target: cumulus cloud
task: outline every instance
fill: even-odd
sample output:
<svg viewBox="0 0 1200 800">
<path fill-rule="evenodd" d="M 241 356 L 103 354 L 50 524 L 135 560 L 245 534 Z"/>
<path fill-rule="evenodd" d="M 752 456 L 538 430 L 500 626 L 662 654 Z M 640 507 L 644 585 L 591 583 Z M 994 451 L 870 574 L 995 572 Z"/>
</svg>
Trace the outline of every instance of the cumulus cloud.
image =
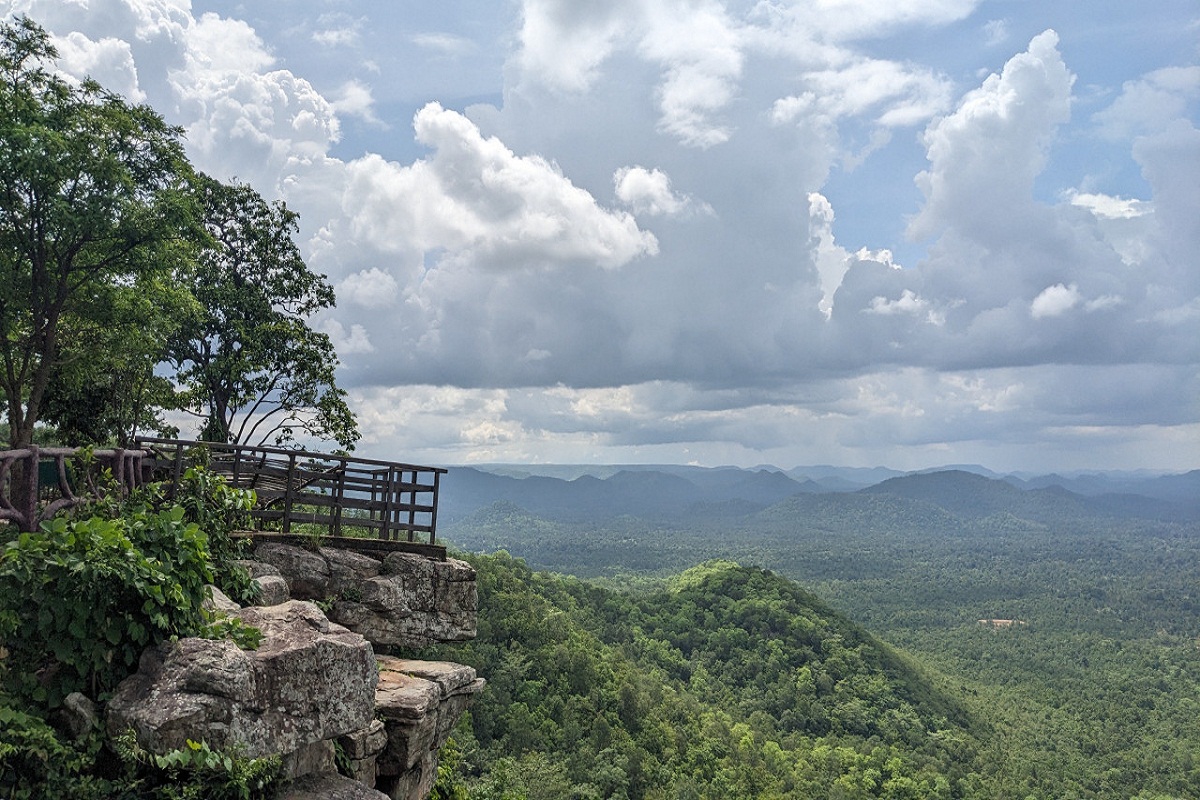
<svg viewBox="0 0 1200 800">
<path fill-rule="evenodd" d="M 779 99 L 773 105 L 772 118 L 777 124 L 818 115 L 832 124 L 843 118 L 871 114 L 879 125 L 886 127 L 903 127 L 924 122 L 945 109 L 950 103 L 950 85 L 946 80 L 927 69 L 916 68 L 885 60 L 863 58 L 846 65 L 810 72 L 803 77 L 808 90 L 802 94 Z"/>
<path fill-rule="evenodd" d="M 923 299 L 910 289 L 904 289 L 899 298 L 893 300 L 880 296 L 873 297 L 867 310 L 870 313 L 887 315 L 900 314 L 915 314 L 925 312 L 929 305 L 927 301 Z"/>
<path fill-rule="evenodd" d="M 637 214 L 644 214 L 654 216 L 672 216 L 684 213 L 697 207 L 689 196 L 678 194 L 672 190 L 669 176 L 660 170 L 635 166 L 619 168 L 614 175 L 615 195 L 624 205 L 629 206 Z M 700 204 L 699 208 L 712 211 Z"/>
<path fill-rule="evenodd" d="M 1036 319 L 1060 316 L 1079 304 L 1082 298 L 1077 286 L 1073 284 L 1066 286 L 1060 283 L 1046 288 L 1033 301 L 1030 308 L 1031 315 Z"/>
<path fill-rule="evenodd" d="M 396 102 L 345 73 L 321 76 L 322 93 L 263 29 L 170 0 L 27 1 L 6 6 L 40 11 L 65 52 L 61 67 L 77 77 L 85 72 L 150 103 L 187 129 L 188 152 L 199 168 L 224 178 L 238 177 L 300 212 L 304 255 L 335 284 L 340 305 L 314 322 L 336 342 L 368 446 L 434 461 L 616 459 L 793 462 L 801 450 L 837 461 L 892 462 L 896 446 L 918 467 L 951 453 L 984 452 L 1016 462 L 1029 443 L 1104 438 L 1115 453 L 1135 453 L 1138 441 L 1166 441 L 1191 419 L 1179 411 L 1194 399 L 1200 332 L 1200 134 L 1194 122 L 1195 67 L 1169 67 L 1129 80 L 1106 108 L 1071 124 L 1074 77 L 1049 30 L 972 89 L 948 76 L 971 73 L 931 58 L 898 59 L 877 41 L 944 26 L 994 48 L 1018 23 L 984 25 L 975 0 L 819 0 L 748 7 L 712 0 L 623 0 L 609 4 L 525 0 L 501 100 L 456 111 L 449 101 L 420 107 L 410 130 L 394 119 L 361 157 L 341 154 L 339 116 L 373 121 Z M 1114 184 L 1109 174 L 1046 173 L 1064 130 L 1127 150 L 1144 184 Z M 871 241 L 861 218 L 889 214 L 896 228 L 907 210 L 911 245 L 900 268 L 887 238 Z M 417 47 L 458 59 L 486 40 L 448 26 L 445 33 L 419 35 Z M 372 31 L 330 19 L 320 29 L 324 45 L 364 47 Z M 911 199 L 888 200 L 919 168 L 893 156 L 911 146 L 928 159 Z M 847 193 L 845 177 L 853 169 L 882 176 L 873 195 Z M 926 125 L 920 144 L 904 129 Z"/>
<path fill-rule="evenodd" d="M 108 37 L 95 42 L 79 32 L 72 32 L 55 43 L 60 55 L 59 67 L 72 77 L 91 77 L 110 90 L 120 94 L 134 102 L 143 102 L 147 97 L 139 86 L 137 69 L 129 44 L 119 39 Z"/>
<path fill-rule="evenodd" d="M 1173 121 L 1184 116 L 1189 103 L 1200 97 L 1200 66 L 1170 67 L 1154 71 L 1136 80 L 1125 83 L 1119 96 L 1111 105 L 1093 115 L 1092 120 L 1102 135 L 1109 139 L 1122 140 L 1137 135 L 1157 132 Z"/>
<path fill-rule="evenodd" d="M 351 304 L 366 308 L 385 308 L 395 304 L 399 287 L 396 280 L 391 274 L 375 267 L 348 275 L 336 288 L 336 293 L 339 304 Z"/>
<path fill-rule="evenodd" d="M 342 356 L 352 356 L 370 353 L 376 351 L 365 328 L 359 324 L 352 324 L 348 330 L 341 322 L 335 319 L 327 318 L 314 327 L 328 335 L 337 353 Z"/>
<path fill-rule="evenodd" d="M 349 81 L 342 85 L 337 91 L 331 102 L 332 109 L 341 114 L 356 116 L 369 123 L 375 125 L 384 125 L 376 115 L 374 109 L 374 99 L 370 87 L 359 81 Z"/>
<path fill-rule="evenodd" d="M 918 238 L 934 234 L 948 224 L 969 235 L 984 238 L 1024 223 L 1023 210 L 1031 206 L 1032 183 L 1044 166 L 1049 146 L 1058 127 L 1069 119 L 1071 86 L 1074 80 L 1057 50 L 1058 35 L 1048 30 L 1032 40 L 1027 51 L 1009 60 L 1000 74 L 990 74 L 981 87 L 969 93 L 953 113 L 931 125 L 924 136 L 931 168 L 917 175 L 917 182 L 926 198 L 925 206 L 910 224 L 910 234 Z"/>
<path fill-rule="evenodd" d="M 572 184 L 555 165 L 537 156 L 517 156 L 496 138 L 485 138 L 470 120 L 433 102 L 418 111 L 414 121 L 416 140 L 435 151 L 431 156 L 404 167 L 372 155 L 346 164 L 348 181 L 343 205 L 355 233 L 380 246 L 447 251 L 452 258 L 491 268 L 523 268 L 580 263 L 615 269 L 639 256 L 657 253 L 655 236 L 639 229 L 631 215 L 602 209 L 588 192 Z"/>
</svg>

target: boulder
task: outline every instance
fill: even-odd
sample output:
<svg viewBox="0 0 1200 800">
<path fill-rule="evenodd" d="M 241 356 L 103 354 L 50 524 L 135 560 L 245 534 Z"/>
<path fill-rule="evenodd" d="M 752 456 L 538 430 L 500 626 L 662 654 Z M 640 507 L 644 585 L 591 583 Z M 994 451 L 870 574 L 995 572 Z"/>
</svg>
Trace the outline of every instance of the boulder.
<svg viewBox="0 0 1200 800">
<path fill-rule="evenodd" d="M 238 748 L 247 758 L 283 753 L 286 776 L 326 771 L 333 757 L 332 739 L 368 728 L 373 719 L 378 671 L 371 646 L 361 636 L 329 621 L 312 602 L 290 601 L 277 606 L 245 608 L 234 615 L 263 632 L 264 638 L 258 650 L 244 652 L 230 641 L 187 638 L 150 648 L 143 656 L 138 671 L 119 685 L 107 708 L 107 729 L 113 737 L 132 727 L 141 745 L 156 754 L 185 746 L 187 739 L 203 740 L 216 749 Z"/>
<path fill-rule="evenodd" d="M 392 552 L 382 560 L 347 549 L 325 546 L 314 552 L 278 542 L 260 543 L 254 555 L 286 578 L 292 597 L 318 600 L 332 598 L 334 602 L 329 614 L 331 620 L 361 634 L 374 644 L 404 647 L 421 647 L 440 642 L 470 640 L 476 635 L 478 600 L 475 571 L 468 563 L 455 559 L 442 560 L 411 552 Z M 250 574 L 263 573 L 257 578 L 265 591 L 261 604 L 268 604 L 266 582 L 271 578 L 256 566 Z"/>
<path fill-rule="evenodd" d="M 280 543 L 268 542 L 257 546 L 255 550 L 255 559 L 273 565 L 287 581 L 291 597 L 303 600 L 320 600 L 330 595 L 332 590 L 330 568 L 327 560 L 318 553 L 302 548 Z"/>
<path fill-rule="evenodd" d="M 352 779 L 335 774 L 311 775 L 299 779 L 285 786 L 276 797 L 276 800 L 389 800 L 388 796 Z"/>
<path fill-rule="evenodd" d="M 371 579 L 379 575 L 383 566 L 380 560 L 367 555 L 343 548 L 323 547 L 317 551 L 328 563 L 334 594 L 348 589 L 363 581 Z"/>
<path fill-rule="evenodd" d="M 64 698 L 62 706 L 54 714 L 52 719 L 56 726 L 61 730 L 73 741 L 82 742 L 95 730 L 99 727 L 99 718 L 96 711 L 96 706 L 89 698 L 78 692 L 72 692 Z"/>
<path fill-rule="evenodd" d="M 378 783 L 393 799 L 416 800 L 427 797 L 436 779 L 438 754 L 458 719 L 485 684 L 471 667 L 441 662 L 427 662 L 379 656 L 380 677 L 376 692 L 377 713 L 382 718 L 387 734 L 387 745 L 377 758 Z"/>
<path fill-rule="evenodd" d="M 268 562 L 249 560 L 238 560 L 234 562 L 245 569 L 259 588 L 259 596 L 255 604 L 264 606 L 275 605 L 285 602 L 291 598 L 289 587 L 286 579 L 278 568 Z"/>
<path fill-rule="evenodd" d="M 230 598 L 220 589 L 212 584 L 207 587 L 209 593 L 209 597 L 201 603 L 205 609 L 211 612 L 217 612 L 221 614 L 229 614 L 240 610 L 241 606 Z"/>
</svg>

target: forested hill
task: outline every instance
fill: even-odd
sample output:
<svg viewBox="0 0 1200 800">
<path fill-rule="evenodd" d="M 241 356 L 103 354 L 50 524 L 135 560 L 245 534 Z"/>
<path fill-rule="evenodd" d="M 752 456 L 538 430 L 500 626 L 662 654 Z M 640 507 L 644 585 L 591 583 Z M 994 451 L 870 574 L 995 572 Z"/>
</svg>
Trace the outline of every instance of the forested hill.
<svg viewBox="0 0 1200 800">
<path fill-rule="evenodd" d="M 472 468 L 453 468 L 443 479 L 440 519 L 454 523 L 498 502 L 510 503 L 540 517 L 572 523 L 606 521 L 625 516 L 656 520 L 672 520 L 746 517 L 792 498 L 821 494 L 870 493 L 928 502 L 954 514 L 973 519 L 998 514 L 1042 522 L 1064 517 L 1118 517 L 1156 519 L 1200 519 L 1200 471 L 1180 475 L 1149 478 L 1110 477 L 1101 475 L 1068 478 L 1053 476 L 1029 479 L 985 475 L 959 468 L 893 476 L 873 484 L 854 483 L 862 477 L 861 471 L 834 472 L 814 468 L 815 480 L 795 470 L 789 475 L 774 469 L 698 468 L 662 466 L 614 468 L 599 475 L 582 474 L 570 479 L 544 475 L 517 475 Z"/>
<path fill-rule="evenodd" d="M 981 779 L 976 770 L 977 736 L 960 702 L 934 687 L 920 670 L 794 583 L 768 572 L 719 561 L 682 572 L 666 589 L 632 597 L 569 578 L 533 572 L 521 562 L 502 554 L 471 558 L 479 573 L 481 615 L 478 638 L 470 644 L 441 647 L 436 653 L 476 666 L 490 684 L 455 737 L 463 752 L 456 781 L 473 783 L 472 797 L 566 798 L 571 797 L 807 797 L 866 797 L 929 798 L 960 796 Z"/>
</svg>

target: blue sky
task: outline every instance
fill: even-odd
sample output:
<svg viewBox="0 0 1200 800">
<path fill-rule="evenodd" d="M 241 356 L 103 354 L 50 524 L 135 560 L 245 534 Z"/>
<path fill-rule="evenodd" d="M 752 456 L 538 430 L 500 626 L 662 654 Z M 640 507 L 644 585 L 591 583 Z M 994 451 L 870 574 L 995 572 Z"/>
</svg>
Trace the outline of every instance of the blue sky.
<svg viewBox="0 0 1200 800">
<path fill-rule="evenodd" d="M 1195 2 L 1026 2 L 1019 0 L 797 0 L 793 2 L 658 0 L 479 2 L 11 0 L 0 8 L 33 16 L 55 35 L 67 74 L 90 75 L 184 126 L 193 163 L 220 178 L 244 180 L 301 213 L 300 242 L 310 266 L 328 275 L 338 291 L 338 308 L 312 321 L 339 343 L 341 373 L 363 428 L 362 454 L 440 464 L 507 462 L 885 465 L 903 469 L 972 462 L 999 470 L 1192 469 L 1200 466 L 1200 12 Z"/>
</svg>

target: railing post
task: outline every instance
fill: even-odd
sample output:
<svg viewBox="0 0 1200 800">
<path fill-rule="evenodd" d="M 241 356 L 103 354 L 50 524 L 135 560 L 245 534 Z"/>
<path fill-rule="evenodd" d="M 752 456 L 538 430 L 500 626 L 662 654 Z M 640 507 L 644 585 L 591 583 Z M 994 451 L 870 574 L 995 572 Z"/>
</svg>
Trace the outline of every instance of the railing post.
<svg viewBox="0 0 1200 800">
<path fill-rule="evenodd" d="M 396 472 L 394 468 L 390 467 L 387 470 L 385 504 L 382 517 L 382 524 L 380 538 L 383 540 L 390 540 L 390 527 L 393 519 L 397 490 Z"/>
<path fill-rule="evenodd" d="M 433 492 L 431 500 L 431 506 L 432 508 L 430 520 L 429 542 L 430 546 L 436 544 L 436 531 L 439 491 L 440 479 L 440 472 L 435 470 L 433 473 Z"/>
<path fill-rule="evenodd" d="M 411 489 L 408 493 L 409 497 L 408 523 L 407 538 L 409 542 L 414 542 L 416 518 L 417 490 L 418 473 L 415 468 L 411 473 Z"/>
<path fill-rule="evenodd" d="M 296 456 L 293 452 L 289 456 L 284 499 L 283 517 L 282 524 L 283 533 L 289 534 L 292 515 L 292 506 L 294 498 Z"/>
<path fill-rule="evenodd" d="M 348 469 L 347 460 L 340 460 L 341 468 L 337 471 L 334 489 L 333 516 L 333 521 L 332 525 L 334 537 L 339 537 L 341 533 L 342 507 L 344 496 L 346 473 Z"/>
</svg>

